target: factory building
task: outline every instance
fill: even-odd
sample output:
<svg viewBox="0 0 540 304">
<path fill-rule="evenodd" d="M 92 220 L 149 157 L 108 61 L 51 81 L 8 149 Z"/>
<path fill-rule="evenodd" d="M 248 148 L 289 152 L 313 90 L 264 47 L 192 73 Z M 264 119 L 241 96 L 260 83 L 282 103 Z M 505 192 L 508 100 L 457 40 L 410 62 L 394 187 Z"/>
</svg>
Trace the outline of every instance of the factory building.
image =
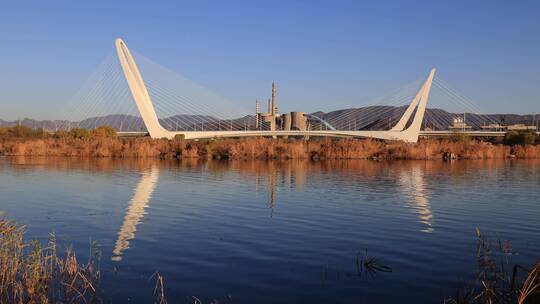
<svg viewBox="0 0 540 304">
<path fill-rule="evenodd" d="M 256 129 L 261 130 L 268 130 L 272 131 L 281 130 L 298 130 L 303 131 L 308 130 L 308 120 L 304 112 L 291 112 L 280 115 L 278 113 L 276 94 L 276 86 L 273 81 L 272 86 L 271 97 L 268 101 L 268 112 L 260 112 L 260 104 L 258 100 L 256 102 Z"/>
<path fill-rule="evenodd" d="M 460 117 L 457 117 L 453 119 L 453 123 L 447 128 L 450 130 L 471 130 L 472 128 L 472 126 L 466 124 L 466 122 L 464 118 Z"/>
<path fill-rule="evenodd" d="M 509 125 L 493 124 L 489 124 L 479 127 L 483 130 L 488 131 L 537 131 L 537 126 L 532 125 L 518 124 Z"/>
<path fill-rule="evenodd" d="M 308 129 L 308 122 L 304 112 L 292 112 L 281 115 L 280 119 L 281 125 L 280 123 L 281 129 L 282 130 L 299 130 L 303 131 Z"/>
</svg>

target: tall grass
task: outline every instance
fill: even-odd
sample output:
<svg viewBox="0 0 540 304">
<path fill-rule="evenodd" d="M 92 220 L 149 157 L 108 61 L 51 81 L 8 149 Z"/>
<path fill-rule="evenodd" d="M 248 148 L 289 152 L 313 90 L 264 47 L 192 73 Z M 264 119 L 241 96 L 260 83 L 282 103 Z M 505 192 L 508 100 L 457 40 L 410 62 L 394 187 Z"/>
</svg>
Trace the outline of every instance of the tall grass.
<svg viewBox="0 0 540 304">
<path fill-rule="evenodd" d="M 470 286 L 466 286 L 457 292 L 454 297 L 444 300 L 444 304 L 490 304 L 494 303 L 509 304 L 527 304 L 540 303 L 540 260 L 530 269 L 517 265 L 511 265 L 507 259 L 511 252 L 510 242 L 498 242 L 497 246 L 498 250 L 493 250 L 493 243 L 489 240 L 487 236 L 477 229 L 478 244 L 476 257 L 479 273 L 476 282 Z"/>
<path fill-rule="evenodd" d="M 81 264 L 72 250 L 67 249 L 62 256 L 58 254 L 56 239 L 52 234 L 46 246 L 42 247 L 38 242 L 25 242 L 24 237 L 24 227 L 19 227 L 8 221 L 0 220 L 0 303 L 102 303 L 98 292 L 100 276 L 99 263 L 100 253 L 93 245 L 88 263 Z M 517 265 L 511 265 L 508 260 L 511 249 L 509 243 L 498 242 L 498 251 L 493 250 L 493 243 L 477 228 L 478 245 L 476 258 L 479 269 L 477 282 L 458 291 L 455 296 L 444 300 L 444 304 L 489 304 L 496 303 L 529 304 L 540 303 L 540 260 L 530 269 Z M 378 272 L 391 272 L 392 268 L 380 263 L 377 259 L 367 255 L 367 250 L 364 256 L 356 255 L 356 265 L 358 276 L 364 273 L 372 276 Z M 164 277 L 157 272 L 152 276 L 156 281 L 154 292 L 154 303 L 166 304 Z M 192 303 L 202 303 L 198 298 L 192 297 Z"/>
<path fill-rule="evenodd" d="M 0 220 L 0 303 L 20 304 L 33 303 L 53 304 L 60 303 L 103 303 L 99 286 L 101 276 L 100 271 L 100 263 L 101 253 L 93 243 L 91 247 L 90 256 L 86 264 L 80 263 L 73 250 L 69 248 L 62 254 L 58 254 L 56 238 L 52 233 L 45 247 L 41 246 L 38 241 L 25 241 L 24 236 L 25 232 L 24 227 L 18 226 L 7 220 Z M 154 293 L 154 303 L 161 304 L 166 304 L 164 282 L 163 277 L 157 272 L 150 278 L 156 281 Z"/>
<path fill-rule="evenodd" d="M 51 235 L 48 244 L 43 248 L 38 242 L 24 242 L 24 229 L 2 219 L 0 223 L 0 303 L 93 303 L 100 302 L 97 289 L 100 276 L 99 267 L 99 251 L 93 249 L 87 264 L 80 264 L 72 250 L 67 249 L 63 256 L 58 255 L 55 236 Z"/>
<path fill-rule="evenodd" d="M 65 137 L 40 139 L 28 138 L 11 138 L 0 140 L 0 154 L 14 156 L 54 156 L 87 157 L 138 158 L 151 158 L 174 159 L 186 158 L 211 159 L 308 159 L 316 160 L 333 159 L 403 159 L 432 160 L 449 158 L 472 159 L 540 158 L 540 145 L 520 145 L 510 146 L 479 141 L 459 141 L 432 139 L 422 140 L 416 144 L 400 142 L 386 142 L 368 139 L 317 139 L 307 140 L 258 138 L 240 139 L 224 139 L 199 141 L 171 140 L 143 138 L 121 139 L 110 137 L 100 137 L 82 138 Z"/>
</svg>

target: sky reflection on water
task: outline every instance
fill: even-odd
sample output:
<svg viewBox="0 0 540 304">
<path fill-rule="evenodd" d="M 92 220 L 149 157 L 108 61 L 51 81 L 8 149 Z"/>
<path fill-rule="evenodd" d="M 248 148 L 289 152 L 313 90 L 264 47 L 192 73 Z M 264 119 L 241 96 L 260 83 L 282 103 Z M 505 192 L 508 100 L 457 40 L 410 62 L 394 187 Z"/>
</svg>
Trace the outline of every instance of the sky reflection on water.
<svg viewBox="0 0 540 304">
<path fill-rule="evenodd" d="M 146 160 L 3 158 L 0 162 L 0 208 L 6 217 L 25 223 L 30 235 L 44 241 L 52 230 L 63 244 L 72 244 L 83 261 L 91 239 L 97 241 L 104 254 L 103 267 L 103 285 L 111 302 L 147 302 L 152 300 L 153 285 L 148 279 L 157 269 L 165 276 L 168 298 L 182 302 L 193 294 L 207 302 L 214 299 L 227 303 L 230 295 L 236 303 L 313 302 L 327 301 L 344 303 L 413 301 L 417 303 L 432 303 L 453 292 L 460 283 L 475 276 L 474 252 L 475 248 L 474 229 L 479 227 L 497 239 L 510 240 L 515 251 L 514 262 L 530 264 L 540 250 L 540 208 L 537 201 L 540 178 L 538 161 L 380 162 L 362 161 L 205 162 L 190 160 L 179 162 Z M 394 270 L 371 279 L 356 276 L 354 257 L 366 250 Z"/>
</svg>

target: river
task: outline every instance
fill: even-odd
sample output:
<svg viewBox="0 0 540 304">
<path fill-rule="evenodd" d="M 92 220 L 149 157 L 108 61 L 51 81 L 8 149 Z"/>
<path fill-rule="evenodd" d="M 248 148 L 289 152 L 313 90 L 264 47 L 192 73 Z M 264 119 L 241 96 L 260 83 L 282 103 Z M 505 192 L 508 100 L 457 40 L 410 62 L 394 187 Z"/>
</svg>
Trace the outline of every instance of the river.
<svg viewBox="0 0 540 304">
<path fill-rule="evenodd" d="M 81 261 L 87 258 L 91 241 L 96 242 L 101 252 L 102 288 L 106 303 L 152 303 L 155 282 L 151 277 L 156 270 L 164 276 L 168 303 L 189 303 L 194 295 L 205 303 L 216 300 L 222 303 L 436 303 L 453 294 L 462 283 L 473 281 L 477 273 L 475 228 L 479 227 L 493 240 L 510 240 L 510 263 L 530 265 L 540 257 L 540 161 L 512 160 L 458 161 L 397 161 L 387 162 L 365 161 L 231 161 L 227 162 L 45 158 L 0 158 L 0 216 L 25 224 L 28 237 L 46 241 L 49 233 L 54 232 L 61 246 L 72 245 Z M 367 255 L 390 268 L 391 272 L 366 273 L 359 270 L 356 263 Z"/>
</svg>

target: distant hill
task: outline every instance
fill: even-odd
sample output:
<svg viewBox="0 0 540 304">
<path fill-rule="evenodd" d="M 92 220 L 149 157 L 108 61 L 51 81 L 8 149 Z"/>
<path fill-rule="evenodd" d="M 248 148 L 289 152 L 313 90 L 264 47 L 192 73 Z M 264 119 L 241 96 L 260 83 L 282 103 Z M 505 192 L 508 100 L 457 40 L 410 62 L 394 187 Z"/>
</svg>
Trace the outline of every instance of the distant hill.
<svg viewBox="0 0 540 304">
<path fill-rule="evenodd" d="M 378 106 L 369 106 L 371 107 L 353 108 L 338 110 L 326 113 L 320 112 L 311 113 L 334 125 L 337 129 L 345 129 L 354 128 L 354 123 L 360 129 L 376 130 L 387 129 L 397 123 L 405 111 L 406 107 Z M 528 115 L 506 114 L 487 114 L 465 113 L 465 117 L 466 123 L 476 129 L 480 129 L 480 126 L 492 123 L 509 124 L 536 124 L 540 119 L 540 115 Z M 446 130 L 456 117 L 463 117 L 464 113 L 452 113 L 441 109 L 433 108 L 428 108 L 425 115 L 423 128 L 427 127 L 436 130 Z"/>
<path fill-rule="evenodd" d="M 378 106 L 371 106 L 367 107 L 342 109 L 326 113 L 321 111 L 314 112 L 309 114 L 322 118 L 338 129 L 350 129 L 381 130 L 388 129 L 400 119 L 406 107 Z M 27 118 L 19 121 L 10 121 L 0 120 L 0 127 L 10 127 L 20 124 L 32 128 L 42 128 L 48 131 L 53 131 L 77 127 L 91 129 L 101 125 L 108 125 L 120 131 L 147 131 L 141 118 L 136 116 L 119 114 L 100 117 L 94 117 L 72 122 L 64 120 L 36 120 Z M 174 116 L 160 119 L 161 125 L 170 130 L 219 130 L 253 128 L 255 124 L 255 116 L 251 115 L 230 120 L 219 120 L 211 116 L 178 114 Z M 465 113 L 466 123 L 479 130 L 481 125 L 492 123 L 511 124 L 537 124 L 540 119 L 540 115 L 496 114 L 486 114 Z M 438 108 L 427 108 L 423 128 L 430 128 L 436 130 L 446 130 L 455 117 L 463 117 L 463 113 L 452 113 Z"/>
</svg>

